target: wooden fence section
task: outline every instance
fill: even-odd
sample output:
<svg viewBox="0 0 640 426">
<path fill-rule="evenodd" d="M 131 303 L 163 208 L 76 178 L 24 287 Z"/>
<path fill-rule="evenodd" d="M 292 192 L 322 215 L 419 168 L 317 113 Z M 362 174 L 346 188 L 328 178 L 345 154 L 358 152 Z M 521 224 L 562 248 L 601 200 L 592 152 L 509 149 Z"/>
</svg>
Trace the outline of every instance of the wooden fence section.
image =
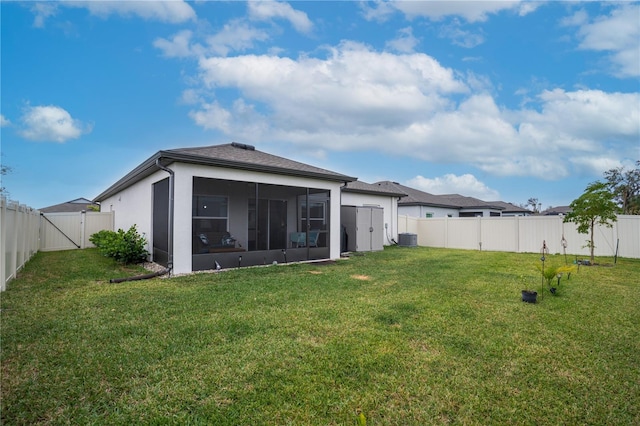
<svg viewBox="0 0 640 426">
<path fill-rule="evenodd" d="M 0 291 L 5 291 L 8 282 L 15 278 L 16 274 L 24 265 L 38 250 L 51 251 L 94 247 L 89 240 L 91 235 L 101 230 L 113 230 L 114 224 L 114 212 L 101 213 L 97 212 L 43 213 L 16 202 L 7 201 L 4 197 L 0 197 Z"/>
<path fill-rule="evenodd" d="M 40 215 L 38 211 L 16 202 L 7 201 L 4 197 L 0 197 L 0 291 L 4 291 L 8 282 L 15 277 L 17 273 L 24 265 L 39 249 L 39 237 Z"/>
<path fill-rule="evenodd" d="M 588 235 L 578 233 L 575 224 L 563 222 L 563 218 L 558 216 L 499 217 L 465 218 L 417 218 L 400 215 L 398 221 L 399 233 L 412 233 L 417 235 L 417 244 L 421 246 L 515 252 L 540 252 L 545 240 L 550 253 L 564 253 L 562 242 L 563 236 L 567 244 L 566 254 L 585 256 L 589 255 L 589 249 L 585 247 Z M 617 253 L 619 257 L 640 258 L 640 216 L 620 215 L 612 228 L 597 226 L 594 233 L 595 255 L 600 256 L 613 256 Z"/>
</svg>

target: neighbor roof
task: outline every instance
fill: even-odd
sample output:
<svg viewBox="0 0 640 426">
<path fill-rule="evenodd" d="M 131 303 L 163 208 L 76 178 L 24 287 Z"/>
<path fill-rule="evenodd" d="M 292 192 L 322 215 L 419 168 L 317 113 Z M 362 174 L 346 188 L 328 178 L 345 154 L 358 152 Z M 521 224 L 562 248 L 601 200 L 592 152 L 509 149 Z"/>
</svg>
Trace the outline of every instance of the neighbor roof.
<svg viewBox="0 0 640 426">
<path fill-rule="evenodd" d="M 443 195 L 438 196 L 448 200 L 453 204 L 463 209 L 480 209 L 487 208 L 485 209 L 504 210 L 501 206 L 478 199 L 473 197 L 463 196 L 459 194 L 447 194 Z"/>
<path fill-rule="evenodd" d="M 464 196 L 457 194 L 436 195 L 432 194 L 402 185 L 396 182 L 387 181 L 383 181 L 376 184 L 405 193 L 407 195 L 399 200 L 398 204 L 404 206 L 427 206 L 460 209 L 485 209 L 502 210 L 502 206 L 495 203 L 490 203 L 471 197 Z"/>
<path fill-rule="evenodd" d="M 396 182 L 388 181 L 382 181 L 375 184 L 393 191 L 406 193 L 406 196 L 402 197 L 398 202 L 399 205 L 427 205 L 439 207 L 458 207 L 456 206 L 452 206 L 447 200 L 435 195 L 421 191 L 402 185 Z"/>
<path fill-rule="evenodd" d="M 80 198 L 55 205 L 38 209 L 39 211 L 44 213 L 63 212 L 78 212 L 87 210 L 89 206 L 94 206 L 98 207 L 98 205 L 89 200 L 85 198 Z"/>
<path fill-rule="evenodd" d="M 502 207 L 503 209 L 503 213 L 527 213 L 531 214 L 532 212 L 526 208 L 520 207 L 511 203 L 509 203 L 501 201 L 489 201 L 490 204 Z"/>
<path fill-rule="evenodd" d="M 177 162 L 212 166 L 287 175 L 292 176 L 316 178 L 330 181 L 349 182 L 356 180 L 356 178 L 270 154 L 257 150 L 253 146 L 234 142 L 229 144 L 200 147 L 182 148 L 159 151 L 95 198 L 95 201 L 100 201 L 120 191 L 157 171 L 156 161 L 165 166 Z"/>
<path fill-rule="evenodd" d="M 558 206 L 556 207 L 551 207 L 547 209 L 540 214 L 544 215 L 565 215 L 571 212 L 572 208 L 569 206 Z"/>
</svg>

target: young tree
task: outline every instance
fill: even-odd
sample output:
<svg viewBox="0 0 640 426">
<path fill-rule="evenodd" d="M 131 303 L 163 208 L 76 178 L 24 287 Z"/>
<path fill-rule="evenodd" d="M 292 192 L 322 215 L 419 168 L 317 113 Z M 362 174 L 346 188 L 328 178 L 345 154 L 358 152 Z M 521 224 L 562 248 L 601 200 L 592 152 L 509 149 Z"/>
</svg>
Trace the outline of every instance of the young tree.
<svg viewBox="0 0 640 426">
<path fill-rule="evenodd" d="M 622 209 L 622 214 L 627 214 L 636 215 L 640 214 L 640 159 L 636 163 L 636 168 L 628 170 L 622 167 L 611 169 L 605 172 L 604 175 L 610 190 L 615 195 L 615 200 Z"/>
<path fill-rule="evenodd" d="M 571 212 L 566 215 L 563 222 L 569 222 L 576 223 L 578 232 L 582 234 L 589 233 L 590 238 L 587 242 L 587 246 L 590 250 L 590 259 L 592 264 L 594 261 L 594 227 L 596 224 L 611 227 L 617 220 L 616 213 L 620 210 L 614 199 L 614 194 L 610 191 L 607 183 L 599 182 L 595 182 L 588 185 L 584 193 L 570 204 Z"/>
<path fill-rule="evenodd" d="M 540 213 L 540 208 L 539 210 L 540 205 L 537 198 L 536 198 L 533 197 L 528 199 L 526 206 L 531 206 L 534 213 Z"/>
</svg>

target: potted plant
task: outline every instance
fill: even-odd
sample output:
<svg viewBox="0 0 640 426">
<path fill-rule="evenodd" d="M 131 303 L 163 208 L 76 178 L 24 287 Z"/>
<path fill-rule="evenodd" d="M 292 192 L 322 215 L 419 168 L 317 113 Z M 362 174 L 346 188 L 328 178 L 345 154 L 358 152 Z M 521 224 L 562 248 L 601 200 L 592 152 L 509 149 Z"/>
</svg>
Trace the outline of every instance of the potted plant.
<svg viewBox="0 0 640 426">
<path fill-rule="evenodd" d="M 523 302 L 532 303 L 536 303 L 537 299 L 537 292 L 533 290 L 522 290 L 522 300 Z"/>
<path fill-rule="evenodd" d="M 522 295 L 522 300 L 523 302 L 532 303 L 536 303 L 537 299 L 537 294 L 538 294 L 535 290 L 524 289 L 521 291 Z M 523 285 L 527 287 L 528 281 L 524 276 L 520 276 L 520 280 L 521 280 Z"/>
</svg>

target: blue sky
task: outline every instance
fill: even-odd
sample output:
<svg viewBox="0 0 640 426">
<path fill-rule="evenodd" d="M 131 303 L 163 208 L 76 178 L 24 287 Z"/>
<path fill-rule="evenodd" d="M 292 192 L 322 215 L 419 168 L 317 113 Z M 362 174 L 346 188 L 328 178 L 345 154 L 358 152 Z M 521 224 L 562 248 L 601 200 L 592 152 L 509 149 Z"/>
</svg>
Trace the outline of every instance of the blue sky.
<svg viewBox="0 0 640 426">
<path fill-rule="evenodd" d="M 82 197 L 93 198 L 158 150 L 236 142 L 254 144 L 257 149 L 353 176 L 365 182 L 391 180 L 435 194 L 457 193 L 482 199 L 523 203 L 535 196 L 546 207 L 568 204 L 607 169 L 631 165 L 640 158 L 640 2 L 449 1 L 367 2 L 346 1 L 248 2 L 119 1 L 31 2 L 1 2 L 1 162 L 12 169 L 1 181 L 12 198 L 37 209 Z"/>
</svg>

